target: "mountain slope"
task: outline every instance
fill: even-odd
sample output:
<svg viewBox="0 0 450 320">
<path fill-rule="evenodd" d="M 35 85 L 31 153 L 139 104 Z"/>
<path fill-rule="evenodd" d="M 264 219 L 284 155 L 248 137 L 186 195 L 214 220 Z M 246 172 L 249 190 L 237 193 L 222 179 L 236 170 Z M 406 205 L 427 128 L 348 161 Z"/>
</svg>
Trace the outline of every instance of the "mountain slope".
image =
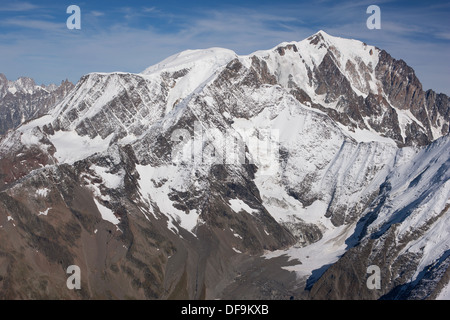
<svg viewBox="0 0 450 320">
<path fill-rule="evenodd" d="M 445 285 L 449 231 L 445 227 L 448 216 L 449 103 L 446 95 L 424 92 L 412 69 L 379 49 L 354 40 L 333 37 L 322 31 L 302 41 L 282 44 L 272 49 L 241 57 L 226 49 L 191 50 L 177 54 L 140 73 L 92 73 L 82 77 L 75 87 L 41 117 L 12 130 L 0 140 L 0 248 L 2 260 L 0 291 L 6 298 L 54 297 L 73 298 L 186 298 L 201 299 L 227 298 L 286 299 L 292 296 L 303 298 L 368 298 L 435 297 Z M 376 264 L 382 269 L 383 289 L 379 291 L 364 290 L 367 265 Z M 82 291 L 72 291 L 65 289 L 65 268 L 74 263 L 82 269 Z M 361 289 L 356 296 L 352 293 L 355 287 Z"/>
<path fill-rule="evenodd" d="M 353 299 L 357 298 L 414 299 L 422 299 L 434 296 L 449 281 L 444 276 L 448 268 L 450 243 L 448 239 L 449 227 L 450 189 L 449 168 L 450 162 L 449 145 L 450 141 L 447 136 L 436 141 L 420 151 L 409 161 L 399 166 L 388 175 L 380 190 L 380 194 L 363 216 L 353 235 L 347 241 L 347 245 L 351 247 L 337 263 L 330 267 L 313 287 L 311 293 L 314 298 Z M 380 266 L 382 286 L 380 290 L 371 291 L 365 286 L 366 268 L 371 265 Z"/>
</svg>

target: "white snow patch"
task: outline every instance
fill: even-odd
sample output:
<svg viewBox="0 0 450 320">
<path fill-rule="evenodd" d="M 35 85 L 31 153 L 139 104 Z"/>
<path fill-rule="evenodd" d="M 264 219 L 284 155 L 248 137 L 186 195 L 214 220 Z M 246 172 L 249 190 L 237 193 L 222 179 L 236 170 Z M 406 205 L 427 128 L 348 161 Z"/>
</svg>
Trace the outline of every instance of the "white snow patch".
<svg viewBox="0 0 450 320">
<path fill-rule="evenodd" d="M 450 281 L 441 291 L 437 297 L 436 296 L 436 300 L 450 300 Z"/>
<path fill-rule="evenodd" d="M 353 131 L 355 132 L 349 130 L 348 128 L 340 123 L 337 123 L 339 126 L 344 132 L 355 140 L 360 143 L 363 142 L 372 142 L 372 141 L 389 144 L 394 145 L 396 145 L 395 141 L 390 138 L 384 137 L 383 138 L 380 134 L 364 129 L 357 128 Z"/>
<path fill-rule="evenodd" d="M 36 127 L 41 127 L 52 122 L 55 119 L 50 115 L 45 115 L 41 117 L 21 125 L 17 130 L 23 133 L 24 133 Z"/>
<path fill-rule="evenodd" d="M 233 247 L 231 248 L 237 253 L 243 253 L 241 251 Z"/>
<path fill-rule="evenodd" d="M 110 201 L 111 199 L 109 195 L 104 195 L 102 194 L 100 189 L 98 185 L 93 183 L 87 179 L 85 177 L 85 181 L 89 182 L 89 185 L 88 183 L 87 188 L 91 189 L 94 195 L 102 200 L 106 201 Z"/>
<path fill-rule="evenodd" d="M 120 222 L 120 221 L 109 208 L 106 207 L 101 204 L 95 199 L 94 200 L 94 201 L 102 217 L 102 219 L 108 221 L 117 226 Z"/>
<path fill-rule="evenodd" d="M 47 188 L 41 188 L 36 190 L 36 196 L 44 198 L 47 196 L 50 190 Z"/>
<path fill-rule="evenodd" d="M 415 122 L 421 127 L 423 126 L 422 125 L 420 121 L 412 114 L 410 110 L 404 110 L 396 108 L 394 108 L 396 112 L 398 117 L 399 125 L 403 139 L 405 142 L 406 134 L 406 129 L 407 125 L 413 122 Z"/>
<path fill-rule="evenodd" d="M 8 90 L 10 93 L 15 94 L 17 91 L 16 87 L 9 87 Z"/>
<path fill-rule="evenodd" d="M 137 140 L 139 138 L 133 134 L 129 133 L 127 135 L 119 140 L 119 144 L 124 145 L 129 144 Z"/>
<path fill-rule="evenodd" d="M 248 213 L 253 214 L 258 212 L 258 210 L 254 209 L 253 209 L 250 207 L 243 201 L 239 199 L 231 199 L 230 201 L 229 199 L 230 206 L 234 212 L 238 213 L 243 210 L 244 211 Z"/>
<path fill-rule="evenodd" d="M 44 211 L 40 211 L 38 215 L 43 215 L 47 216 L 49 211 L 49 210 L 53 209 L 51 208 L 52 207 L 48 208 Z"/>
<path fill-rule="evenodd" d="M 41 144 L 39 140 L 41 138 L 35 135 L 30 132 L 26 132 L 21 135 L 21 140 L 22 144 L 26 146 L 39 145 Z"/>
<path fill-rule="evenodd" d="M 99 166 L 93 165 L 89 168 L 93 170 L 94 170 L 99 177 L 101 177 L 105 186 L 111 189 L 116 189 L 122 186 L 123 180 L 123 173 L 119 174 L 113 174 L 106 171 L 109 169 Z"/>
<path fill-rule="evenodd" d="M 186 186 L 184 177 L 171 166 L 164 166 L 156 167 L 139 165 L 135 167 L 140 175 L 139 184 L 143 197 L 155 203 L 161 212 L 168 217 L 168 228 L 171 230 L 179 231 L 173 223 L 175 221 L 184 229 L 190 232 L 195 236 L 193 230 L 199 222 L 199 214 L 196 210 L 192 210 L 187 213 L 174 207 L 172 202 L 168 196 L 174 189 L 179 190 L 183 190 Z"/>
<path fill-rule="evenodd" d="M 347 245 L 346 246 L 345 241 L 354 230 L 356 224 L 351 225 L 344 225 L 328 231 L 324 233 L 322 239 L 310 245 L 300 248 L 292 247 L 286 250 L 279 250 L 266 253 L 263 257 L 269 259 L 284 255 L 288 255 L 290 261 L 295 259 L 299 260 L 301 264 L 285 267 L 286 270 L 295 272 L 299 278 L 308 277 L 312 274 L 313 271 L 327 265 L 335 262 L 345 253 Z"/>
<path fill-rule="evenodd" d="M 96 153 L 102 152 L 107 149 L 112 138 L 113 134 L 104 139 L 98 136 L 92 139 L 87 136 L 80 136 L 74 131 L 57 131 L 53 136 L 49 136 L 49 138 L 57 150 L 55 154 L 56 159 L 61 163 L 65 163 L 72 164 L 77 161 L 84 159 Z"/>
<path fill-rule="evenodd" d="M 237 233 L 231 228 L 230 227 L 230 231 L 234 233 L 233 234 L 236 238 L 243 239 L 242 236 L 241 236 Z"/>
</svg>

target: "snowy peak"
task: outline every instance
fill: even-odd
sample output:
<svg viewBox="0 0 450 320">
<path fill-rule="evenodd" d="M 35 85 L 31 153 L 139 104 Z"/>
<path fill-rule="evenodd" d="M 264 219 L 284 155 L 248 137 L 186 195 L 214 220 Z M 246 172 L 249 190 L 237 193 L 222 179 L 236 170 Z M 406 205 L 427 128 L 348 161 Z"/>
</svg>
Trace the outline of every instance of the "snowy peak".
<svg viewBox="0 0 450 320">
<path fill-rule="evenodd" d="M 356 94 L 364 97 L 371 93 L 377 93 L 378 87 L 375 72 L 375 68 L 378 62 L 379 51 L 376 47 L 368 45 L 360 41 L 331 36 L 323 31 L 319 31 L 318 33 L 302 41 L 300 46 L 307 52 L 311 52 L 316 56 L 315 63 L 319 67 L 325 57 L 330 58 L 336 65 L 339 71 L 344 75 L 351 85 Z"/>
<path fill-rule="evenodd" d="M 183 69 L 190 69 L 197 66 L 197 67 L 207 69 L 216 69 L 227 64 L 228 62 L 237 57 L 236 53 L 228 49 L 213 47 L 215 48 L 192 50 L 186 50 L 169 57 L 155 65 L 151 66 L 142 72 L 142 74 L 147 75 L 163 71 L 171 72 Z"/>
<path fill-rule="evenodd" d="M 172 56 L 155 65 L 148 68 L 142 72 L 143 75 L 152 76 L 159 74 L 164 78 L 171 79 L 173 82 L 167 98 L 166 113 L 173 109 L 174 106 L 192 93 L 198 90 L 210 80 L 223 68 L 231 61 L 238 57 L 235 52 L 227 49 L 219 48 L 211 48 L 200 50 L 187 50 Z"/>
<path fill-rule="evenodd" d="M 14 90 L 25 93 L 29 93 L 29 94 L 33 93 L 36 88 L 37 90 L 37 87 L 33 79 L 32 79 L 28 77 L 21 77 L 15 81 L 11 83 L 10 90 L 10 92 Z"/>
<path fill-rule="evenodd" d="M 384 51 L 360 41 L 332 36 L 323 31 L 319 32 L 299 42 L 285 42 L 270 50 L 256 52 L 248 58 L 256 57 L 267 65 L 268 69 L 278 83 L 296 97 L 300 102 L 325 112 L 336 121 L 353 132 L 361 130 L 368 134 L 373 134 L 392 139 L 399 145 L 424 145 L 449 132 L 449 117 L 450 104 L 447 96 L 424 92 L 412 69 L 404 61 L 394 59 Z"/>
<path fill-rule="evenodd" d="M 362 62 L 367 66 L 372 63 L 372 68 L 375 68 L 380 50 L 373 46 L 368 45 L 358 40 L 342 38 L 329 35 L 323 31 L 319 31 L 319 32 L 303 41 L 308 41 L 310 45 L 314 46 L 318 51 L 321 47 L 325 47 L 333 53 L 340 63 L 340 67 L 345 71 L 347 61 L 355 60 L 358 62 Z"/>
<path fill-rule="evenodd" d="M 8 80 L 4 74 L 0 74 L 0 98 L 4 97 L 8 93 L 13 95 L 18 94 L 25 94 L 31 95 L 35 93 L 40 91 L 44 91 L 48 93 L 52 93 L 62 86 L 66 86 L 69 82 L 68 80 L 62 81 L 60 85 L 53 84 L 45 85 L 36 85 L 34 79 L 27 77 L 19 77 L 17 80 L 13 81 Z"/>
<path fill-rule="evenodd" d="M 347 39 L 331 36 L 323 31 L 319 32 L 299 42 L 284 42 L 271 50 L 255 52 L 251 55 L 266 60 L 272 73 L 277 76 L 279 83 L 285 87 L 297 86 L 303 90 L 317 103 L 334 103 L 330 96 L 321 97 L 324 93 L 320 86 L 323 81 L 317 78 L 317 69 L 328 64 L 332 63 L 337 72 L 343 75 L 356 95 L 365 97 L 370 93 L 378 93 L 379 87 L 375 73 L 375 68 L 378 62 L 379 51 L 376 47 L 368 45 L 358 40 Z M 314 99 L 318 95 L 318 99 Z"/>
<path fill-rule="evenodd" d="M 16 94 L 16 92 L 26 94 L 33 94 L 37 90 L 44 89 L 40 86 L 36 85 L 33 79 L 26 77 L 20 77 L 15 81 L 11 81 L 7 80 L 6 76 L 0 73 L 0 92 L 2 97 L 8 93 L 12 94 Z"/>
</svg>

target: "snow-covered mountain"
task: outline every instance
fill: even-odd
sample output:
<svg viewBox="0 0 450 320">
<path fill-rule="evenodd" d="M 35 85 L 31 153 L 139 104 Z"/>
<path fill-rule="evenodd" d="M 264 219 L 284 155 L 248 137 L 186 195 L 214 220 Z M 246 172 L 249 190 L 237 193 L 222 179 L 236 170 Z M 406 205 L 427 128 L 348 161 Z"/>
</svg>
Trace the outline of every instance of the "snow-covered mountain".
<svg viewBox="0 0 450 320">
<path fill-rule="evenodd" d="M 445 95 L 423 90 L 411 67 L 377 48 L 358 41 L 333 37 L 321 31 L 303 41 L 283 43 L 274 48 L 242 57 L 224 48 L 184 51 L 138 73 L 92 73 L 82 77 L 72 90 L 40 116 L 7 133 L 0 141 L 0 251 L 7 253 L 0 277 L 10 279 L 0 290 L 5 297 L 148 298 L 334 298 L 435 298 L 448 282 L 449 231 L 449 142 L 450 101 Z M 75 263 L 82 269 L 82 289 L 76 292 L 65 289 L 65 268 Z M 382 288 L 373 291 L 366 287 L 367 267 L 376 264 L 381 270 Z"/>
</svg>

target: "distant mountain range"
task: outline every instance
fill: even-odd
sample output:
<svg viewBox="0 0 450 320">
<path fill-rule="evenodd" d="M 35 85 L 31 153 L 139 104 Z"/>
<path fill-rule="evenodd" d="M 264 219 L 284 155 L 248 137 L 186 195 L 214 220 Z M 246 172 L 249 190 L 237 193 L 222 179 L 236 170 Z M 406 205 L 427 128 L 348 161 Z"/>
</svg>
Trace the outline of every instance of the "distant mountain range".
<svg viewBox="0 0 450 320">
<path fill-rule="evenodd" d="M 14 129 L 26 121 L 45 115 L 48 111 L 63 99 L 74 86 L 72 83 L 66 80 L 61 82 L 59 86 L 52 84 L 47 86 L 43 85 L 37 86 L 32 78 L 22 77 L 14 81 L 9 81 L 4 75 L 0 73 L 0 135 L 4 134 L 10 129 Z"/>
</svg>

